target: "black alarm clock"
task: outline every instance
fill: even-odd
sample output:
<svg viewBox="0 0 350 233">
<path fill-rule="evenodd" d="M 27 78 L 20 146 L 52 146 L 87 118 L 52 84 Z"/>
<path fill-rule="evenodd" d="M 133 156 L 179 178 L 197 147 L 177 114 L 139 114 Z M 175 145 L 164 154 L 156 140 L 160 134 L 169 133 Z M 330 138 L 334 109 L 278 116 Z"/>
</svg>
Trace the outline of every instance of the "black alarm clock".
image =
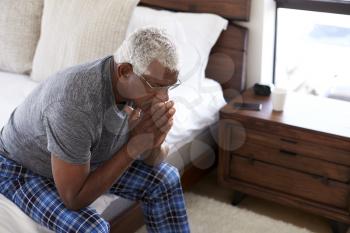
<svg viewBox="0 0 350 233">
<path fill-rule="evenodd" d="M 272 84 L 263 84 L 255 83 L 253 89 L 255 94 L 261 96 L 270 96 L 271 92 L 272 87 L 273 88 Z"/>
</svg>

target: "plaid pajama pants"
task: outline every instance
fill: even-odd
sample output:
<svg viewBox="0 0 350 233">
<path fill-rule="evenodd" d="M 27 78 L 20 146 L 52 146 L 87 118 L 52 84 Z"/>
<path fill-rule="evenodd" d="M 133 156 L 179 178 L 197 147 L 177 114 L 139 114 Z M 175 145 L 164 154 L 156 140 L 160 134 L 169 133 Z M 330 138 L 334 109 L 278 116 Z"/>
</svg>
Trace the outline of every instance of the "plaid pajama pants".
<svg viewBox="0 0 350 233">
<path fill-rule="evenodd" d="M 109 232 L 110 227 L 107 221 L 102 218 L 96 211 L 89 206 L 78 211 L 73 211 L 66 208 L 60 199 L 52 179 L 46 178 L 36 174 L 11 160 L 0 155 L 0 192 L 14 203 L 36 222 L 56 232 Z M 183 195 L 178 172 L 176 168 L 166 163 L 161 163 L 159 166 L 153 167 L 147 165 L 141 161 L 137 160 L 129 167 L 111 188 L 110 192 L 130 200 L 138 200 L 142 201 L 142 207 L 148 232 L 190 232 L 187 217 Z"/>
</svg>

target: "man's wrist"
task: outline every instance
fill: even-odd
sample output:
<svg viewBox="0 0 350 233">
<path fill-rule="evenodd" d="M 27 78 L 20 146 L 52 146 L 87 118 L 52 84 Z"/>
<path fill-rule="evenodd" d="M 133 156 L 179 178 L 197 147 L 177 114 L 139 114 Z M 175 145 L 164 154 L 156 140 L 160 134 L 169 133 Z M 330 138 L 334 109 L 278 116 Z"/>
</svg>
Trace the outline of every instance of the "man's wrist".
<svg viewBox="0 0 350 233">
<path fill-rule="evenodd" d="M 158 146 L 160 147 L 153 148 L 150 152 L 151 152 L 144 160 L 145 163 L 152 166 L 155 166 L 159 164 L 165 160 L 168 154 L 168 150 L 169 151 L 166 147 L 162 146 Z"/>
<path fill-rule="evenodd" d="M 161 146 L 160 146 L 153 148 L 151 152 L 151 155 L 155 155 L 155 156 L 159 155 L 159 154 L 161 151 Z"/>
<path fill-rule="evenodd" d="M 141 151 L 137 146 L 130 142 L 128 142 L 125 146 L 126 152 L 128 156 L 135 160 L 136 159 L 137 159 L 142 152 Z"/>
</svg>

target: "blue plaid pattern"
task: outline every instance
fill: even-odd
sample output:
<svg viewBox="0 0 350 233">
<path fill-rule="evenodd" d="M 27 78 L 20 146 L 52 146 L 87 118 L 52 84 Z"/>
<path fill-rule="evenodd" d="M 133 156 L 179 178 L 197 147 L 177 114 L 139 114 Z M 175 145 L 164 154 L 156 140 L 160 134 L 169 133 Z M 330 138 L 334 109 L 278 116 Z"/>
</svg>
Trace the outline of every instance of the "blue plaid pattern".
<svg viewBox="0 0 350 233">
<path fill-rule="evenodd" d="M 56 232 L 64 233 L 89 232 L 93 233 L 102 232 L 109 232 L 109 226 L 108 222 L 101 218 L 99 214 L 93 209 L 89 207 L 81 209 L 80 211 L 73 211 L 66 208 L 62 202 L 55 187 L 53 180 L 40 176 L 34 173 L 12 161 L 0 155 L 0 192 L 6 197 L 13 202 L 23 211 L 35 221 L 40 224 Z"/>
<path fill-rule="evenodd" d="M 107 221 L 102 218 L 94 209 L 87 207 L 77 211 L 68 210 L 61 201 L 54 184 L 53 180 L 41 176 L 34 173 L 20 165 L 0 155 L 0 192 L 14 203 L 36 222 L 56 232 L 97 232 L 109 232 L 110 227 Z M 141 161 L 135 161 L 123 174 L 111 188 L 110 192 L 130 200 L 141 200 L 148 232 L 159 232 L 164 233 L 179 232 L 190 232 L 187 217 L 184 199 L 178 172 L 176 168 L 166 163 L 161 163 L 159 166 L 153 167 L 147 165 Z"/>
<path fill-rule="evenodd" d="M 160 165 L 153 167 L 146 164 L 139 160 L 136 160 L 132 165 L 117 181 L 110 190 L 110 192 L 127 199 L 142 201 L 142 205 L 147 231 L 154 233 L 175 233 L 190 232 L 180 178 L 177 168 L 174 167 L 166 163 L 161 163 Z"/>
</svg>

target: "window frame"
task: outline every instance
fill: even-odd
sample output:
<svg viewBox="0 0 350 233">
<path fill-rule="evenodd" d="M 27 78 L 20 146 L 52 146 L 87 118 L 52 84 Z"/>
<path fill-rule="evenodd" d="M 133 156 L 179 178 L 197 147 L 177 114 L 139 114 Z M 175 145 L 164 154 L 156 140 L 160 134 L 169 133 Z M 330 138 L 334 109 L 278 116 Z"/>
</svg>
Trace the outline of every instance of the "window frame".
<svg viewBox="0 0 350 233">
<path fill-rule="evenodd" d="M 334 13 L 350 15 L 350 1 L 342 0 L 275 0 L 276 2 L 276 7 L 279 8 L 286 8 L 303 10 L 316 11 L 321 12 Z"/>
<path fill-rule="evenodd" d="M 278 15 L 278 8 L 284 8 L 300 10 L 314 11 L 319 12 L 334 13 L 339 14 L 350 15 L 350 0 L 275 0 L 276 4 L 275 15 L 275 20 L 274 43 L 273 67 L 273 74 L 272 81 L 275 85 L 276 65 L 277 39 Z"/>
</svg>

